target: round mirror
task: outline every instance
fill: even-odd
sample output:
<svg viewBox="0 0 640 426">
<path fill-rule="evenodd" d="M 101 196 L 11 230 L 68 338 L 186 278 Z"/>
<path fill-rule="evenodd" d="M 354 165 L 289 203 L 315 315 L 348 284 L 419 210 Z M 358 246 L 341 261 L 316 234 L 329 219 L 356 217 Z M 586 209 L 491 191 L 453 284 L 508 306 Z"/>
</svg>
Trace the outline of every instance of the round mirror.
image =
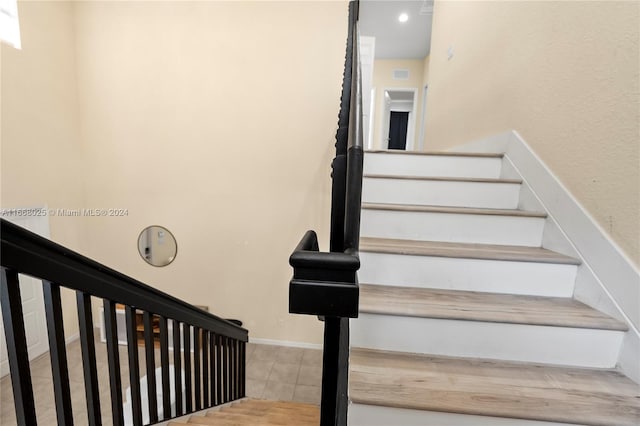
<svg viewBox="0 0 640 426">
<path fill-rule="evenodd" d="M 138 249 L 141 256 L 145 261 L 151 265 L 159 267 L 168 265 L 175 259 L 177 252 L 177 243 L 172 233 L 162 226 L 149 226 L 142 231 L 138 239 Z"/>
</svg>

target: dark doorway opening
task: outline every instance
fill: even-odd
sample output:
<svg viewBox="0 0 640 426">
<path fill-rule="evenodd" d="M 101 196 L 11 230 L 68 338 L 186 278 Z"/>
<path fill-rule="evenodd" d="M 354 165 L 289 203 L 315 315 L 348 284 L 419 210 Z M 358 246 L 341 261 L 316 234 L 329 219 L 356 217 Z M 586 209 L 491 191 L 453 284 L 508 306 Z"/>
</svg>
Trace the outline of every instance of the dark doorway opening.
<svg viewBox="0 0 640 426">
<path fill-rule="evenodd" d="M 404 150 L 406 149 L 407 135 L 409 112 L 390 111 L 390 116 L 388 145 L 388 149 Z"/>
</svg>

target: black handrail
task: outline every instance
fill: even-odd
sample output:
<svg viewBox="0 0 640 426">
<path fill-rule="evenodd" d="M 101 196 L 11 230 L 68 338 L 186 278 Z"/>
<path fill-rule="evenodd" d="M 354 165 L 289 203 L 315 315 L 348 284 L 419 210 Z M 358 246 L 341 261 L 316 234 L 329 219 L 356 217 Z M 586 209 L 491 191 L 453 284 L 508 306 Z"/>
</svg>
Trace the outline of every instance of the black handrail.
<svg viewBox="0 0 640 426">
<path fill-rule="evenodd" d="M 129 358 L 133 424 L 142 425 L 140 395 L 136 316 L 141 313 L 143 317 L 149 405 L 149 418 L 152 423 L 193 412 L 193 406 L 205 408 L 244 397 L 247 330 L 233 323 L 203 311 L 187 303 L 0 218 L 1 259 L 1 299 L 17 419 L 20 425 L 35 425 L 36 418 L 20 296 L 19 274 L 25 274 L 43 281 L 58 424 L 72 424 L 67 362 L 60 299 L 60 286 L 76 291 L 89 425 L 99 425 L 101 420 L 96 368 L 91 297 L 103 299 L 113 421 L 116 425 L 123 424 L 122 387 L 118 351 L 118 332 L 116 322 L 116 304 L 124 305 Z M 159 324 L 160 358 L 163 420 L 157 416 L 153 325 L 154 320 Z M 175 409 L 170 412 L 169 349 L 169 320 L 173 328 L 172 341 L 173 345 Z M 195 383 L 191 384 L 191 339 L 194 344 L 193 364 L 196 372 Z M 183 373 L 184 377 L 186 404 L 182 404 Z M 207 364 L 200 375 L 200 358 Z M 195 405 L 191 399 L 195 389 Z M 201 378 L 205 390 L 201 393 Z M 180 330 L 184 341 L 181 346 Z"/>
<path fill-rule="evenodd" d="M 321 411 L 321 426 L 347 426 L 348 388 L 349 320 L 358 316 L 359 294 L 357 271 L 360 267 L 359 248 L 363 162 L 363 147 L 361 85 L 358 51 L 358 0 L 349 3 L 349 25 L 341 101 L 336 139 L 336 156 L 332 163 L 332 194 L 330 248 L 330 253 L 319 252 L 317 237 L 314 231 L 307 231 L 290 258 L 290 264 L 295 270 L 289 289 L 289 313 L 318 315 L 325 321 L 323 356 Z"/>
</svg>

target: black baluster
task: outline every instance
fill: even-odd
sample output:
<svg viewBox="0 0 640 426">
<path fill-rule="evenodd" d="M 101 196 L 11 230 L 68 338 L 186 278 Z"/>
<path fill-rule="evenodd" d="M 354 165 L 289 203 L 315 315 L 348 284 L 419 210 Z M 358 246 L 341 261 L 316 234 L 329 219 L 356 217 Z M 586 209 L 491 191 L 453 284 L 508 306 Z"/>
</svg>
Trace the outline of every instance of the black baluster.
<svg viewBox="0 0 640 426">
<path fill-rule="evenodd" d="M 236 364 L 235 339 L 229 338 L 229 346 L 230 368 L 230 383 L 229 388 L 230 396 L 230 400 L 234 400 L 236 399 L 235 395 L 237 383 L 236 380 Z"/>
<path fill-rule="evenodd" d="M 223 360 L 222 340 L 222 336 L 217 334 L 216 339 L 216 385 L 217 389 L 216 392 L 218 397 L 217 402 L 219 404 L 224 404 L 223 379 L 223 365 L 222 358 Z"/>
<path fill-rule="evenodd" d="M 185 413 L 189 413 L 192 412 L 192 403 L 193 399 L 192 384 L 191 359 L 191 326 L 185 323 L 183 326 L 184 357 L 184 366 L 185 388 Z"/>
<path fill-rule="evenodd" d="M 240 342 L 240 373 L 239 380 L 240 390 L 239 397 L 243 399 L 246 395 L 246 342 Z"/>
<path fill-rule="evenodd" d="M 180 322 L 174 319 L 173 324 L 173 346 L 174 368 L 175 403 L 176 411 L 175 415 L 179 416 L 183 414 L 182 394 L 182 373 L 181 350 L 180 327 Z"/>
<path fill-rule="evenodd" d="M 22 425 L 36 425 L 36 416 L 26 339 L 19 285 L 18 273 L 2 267 L 0 297 L 2 305 L 2 311 L 9 363 L 13 389 L 17 424 Z"/>
<path fill-rule="evenodd" d="M 88 293 L 78 291 L 76 294 L 79 326 L 80 342 L 83 364 L 83 371 L 86 399 L 88 419 L 89 426 L 101 426 L 101 415 L 99 393 L 99 388 L 97 375 L 95 345 L 92 316 L 91 297 Z"/>
<path fill-rule="evenodd" d="M 223 356 L 223 382 L 224 398 L 224 402 L 230 402 L 230 394 L 229 390 L 230 386 L 229 384 L 230 380 L 229 369 L 230 369 L 229 364 L 229 342 L 227 337 L 223 336 L 222 342 Z"/>
<path fill-rule="evenodd" d="M 200 344 L 201 340 L 200 333 L 200 328 L 194 326 L 194 352 L 193 356 L 194 372 L 195 403 L 195 410 L 197 411 L 202 409 L 201 390 L 201 377 L 200 354 Z"/>
<path fill-rule="evenodd" d="M 202 379 L 203 407 L 206 408 L 210 407 L 209 396 L 209 384 L 208 377 L 209 373 L 208 342 L 208 332 L 203 329 L 202 332 Z"/>
<path fill-rule="evenodd" d="M 142 426 L 141 392 L 140 385 L 137 327 L 136 309 L 128 305 L 125 309 L 125 314 L 127 334 L 129 369 L 131 393 L 132 416 L 133 426 Z"/>
<path fill-rule="evenodd" d="M 63 319 L 60 291 L 60 287 L 56 284 L 48 281 L 43 281 L 43 290 L 48 333 L 49 347 L 50 354 L 56 411 L 58 425 L 73 425 L 73 418 L 70 391 Z"/>
<path fill-rule="evenodd" d="M 233 341 L 233 348 L 234 356 L 233 354 L 234 364 L 234 390 L 233 394 L 235 400 L 239 398 L 239 341 L 235 339 Z"/>
<path fill-rule="evenodd" d="M 107 352 L 112 410 L 113 425 L 124 425 L 121 375 L 119 359 L 118 336 L 117 332 L 116 311 L 116 303 L 104 298 L 103 303 L 106 340 Z"/>
<path fill-rule="evenodd" d="M 158 413 L 156 387 L 155 364 L 155 357 L 154 353 L 155 349 L 155 345 L 153 327 L 153 318 L 151 312 L 144 312 L 143 315 L 144 337 L 145 341 L 145 352 L 146 368 L 149 415 L 150 422 L 154 423 L 158 421 Z"/>
<path fill-rule="evenodd" d="M 214 406 L 218 404 L 217 400 L 216 389 L 216 354 L 215 347 L 216 337 L 215 333 L 211 332 L 209 339 L 210 368 L 210 393 L 211 405 Z"/>
<path fill-rule="evenodd" d="M 163 419 L 167 419 L 171 417 L 170 385 L 168 339 L 168 328 L 167 319 L 164 317 L 160 317 L 160 344 L 161 366 L 162 387 Z"/>
</svg>

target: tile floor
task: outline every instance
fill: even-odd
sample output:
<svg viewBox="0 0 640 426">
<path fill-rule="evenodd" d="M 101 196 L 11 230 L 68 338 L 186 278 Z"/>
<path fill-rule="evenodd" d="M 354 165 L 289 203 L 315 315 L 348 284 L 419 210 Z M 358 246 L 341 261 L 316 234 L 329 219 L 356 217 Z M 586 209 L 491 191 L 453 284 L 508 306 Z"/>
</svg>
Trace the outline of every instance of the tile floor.
<svg viewBox="0 0 640 426">
<path fill-rule="evenodd" d="M 266 399 L 296 401 L 319 404 L 322 366 L 321 351 L 317 350 L 254 344 L 249 343 L 247 347 L 247 396 Z M 48 353 L 31 362 L 31 369 L 34 394 L 39 425 L 56 425 L 54 397 L 50 363 Z M 67 351 L 74 420 L 75 425 L 87 425 L 84 386 L 79 341 L 74 341 L 67 346 Z M 96 341 L 96 353 L 103 425 L 112 424 L 111 415 L 106 346 L 103 342 Z M 0 379 L 0 422 L 2 426 L 16 425 L 10 376 Z M 122 385 L 125 389 L 129 384 L 126 346 L 120 346 L 120 357 Z M 140 368 L 143 375 L 145 367 L 144 357 L 140 348 Z M 156 365 L 158 365 L 159 354 L 156 350 Z"/>
</svg>

